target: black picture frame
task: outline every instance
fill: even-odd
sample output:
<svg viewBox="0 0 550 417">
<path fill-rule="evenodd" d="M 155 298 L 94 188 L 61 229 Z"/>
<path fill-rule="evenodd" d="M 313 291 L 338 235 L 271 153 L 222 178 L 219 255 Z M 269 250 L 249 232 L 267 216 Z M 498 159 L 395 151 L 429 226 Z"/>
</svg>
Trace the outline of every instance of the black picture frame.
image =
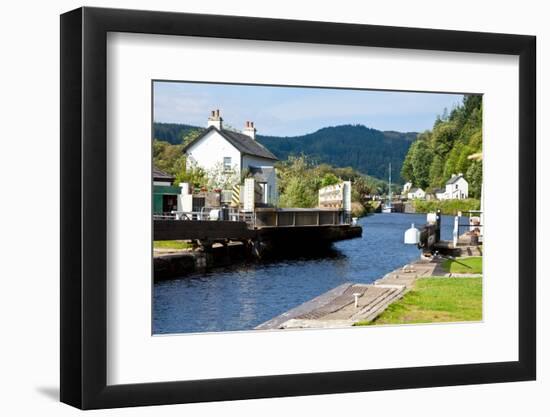
<svg viewBox="0 0 550 417">
<path fill-rule="evenodd" d="M 536 160 L 536 38 L 531 36 L 273 19 L 96 8 L 84 7 L 61 15 L 61 195 L 61 401 L 79 408 L 88 409 L 336 393 L 534 380 L 536 376 Z M 106 40 L 108 32 L 120 32 L 328 44 L 515 55 L 519 56 L 519 283 L 519 361 L 506 362 L 264 376 L 107 386 L 106 238 L 107 234 L 107 181 Z"/>
</svg>

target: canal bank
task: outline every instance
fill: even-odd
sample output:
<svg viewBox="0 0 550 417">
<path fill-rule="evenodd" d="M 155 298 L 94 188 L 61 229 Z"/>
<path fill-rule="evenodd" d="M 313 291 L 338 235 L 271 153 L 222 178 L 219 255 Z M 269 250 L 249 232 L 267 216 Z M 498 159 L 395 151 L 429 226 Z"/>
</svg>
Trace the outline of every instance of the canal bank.
<svg viewBox="0 0 550 417">
<path fill-rule="evenodd" d="M 243 232 L 233 235 L 223 230 L 227 223 L 234 229 L 235 222 L 215 222 L 209 221 L 199 222 L 174 221 L 166 228 L 171 235 L 177 227 L 183 226 L 189 228 L 201 223 L 208 229 L 214 228 L 215 232 L 230 238 L 200 238 L 200 234 L 196 235 L 198 241 L 203 244 L 192 250 L 173 251 L 169 254 L 164 251 L 154 251 L 153 263 L 154 277 L 155 281 L 177 277 L 183 277 L 196 272 L 202 272 L 225 266 L 238 265 L 244 262 L 251 262 L 263 260 L 273 260 L 291 257 L 317 256 L 329 250 L 334 242 L 358 238 L 362 236 L 362 227 L 354 225 L 302 225 L 295 225 L 288 227 L 280 226 L 274 227 L 268 226 L 251 230 L 247 228 L 242 228 Z M 209 236 L 214 236 L 214 231 L 208 230 Z M 164 228 L 167 221 L 160 221 Z M 198 230 L 197 233 L 204 233 Z M 220 227 L 216 228 L 219 223 Z"/>
<path fill-rule="evenodd" d="M 449 258 L 437 256 L 429 259 L 419 259 L 389 273 L 371 284 L 345 283 L 325 293 L 257 326 L 255 330 L 267 330 L 313 328 L 338 328 L 372 324 L 390 308 L 398 304 L 411 291 L 434 293 L 425 300 L 418 294 L 407 302 L 405 308 L 409 308 L 409 313 L 401 313 L 402 307 L 395 308 L 401 318 L 395 319 L 395 312 L 381 320 L 382 324 L 405 324 L 409 322 L 421 322 L 425 323 L 445 321 L 481 320 L 481 289 L 478 295 L 476 289 L 481 287 L 481 257 Z M 435 306 L 435 312 L 424 305 Z M 461 310 L 470 308 L 464 315 Z M 443 291 L 436 289 L 443 287 Z"/>
<path fill-rule="evenodd" d="M 416 279 L 435 275 L 442 272 L 441 259 L 419 259 L 389 273 L 371 284 L 349 283 L 344 284 L 317 297 L 256 327 L 257 330 L 266 330 L 300 328 L 327 328 L 350 327 L 359 322 L 370 322 L 380 315 L 387 307 L 404 296 L 413 286 Z"/>
<path fill-rule="evenodd" d="M 360 238 L 337 242 L 321 252 L 299 256 L 285 256 L 271 260 L 260 260 L 199 271 L 172 279 L 155 282 L 154 287 L 153 332 L 157 334 L 249 330 L 340 285 L 347 283 L 370 284 L 388 272 L 419 259 L 419 251 L 415 246 L 403 245 L 403 233 L 413 223 L 419 226 L 425 223 L 425 215 L 395 213 L 391 214 L 376 214 L 359 219 L 358 223 L 364 228 Z M 442 216 L 442 239 L 452 239 L 453 217 Z"/>
<path fill-rule="evenodd" d="M 206 250 L 200 248 L 196 249 L 176 250 L 155 250 L 153 257 L 154 280 L 156 281 L 181 277 L 215 268 L 225 267 L 238 264 L 253 259 L 252 251 L 244 242 L 229 242 L 225 244 L 214 244 Z"/>
</svg>

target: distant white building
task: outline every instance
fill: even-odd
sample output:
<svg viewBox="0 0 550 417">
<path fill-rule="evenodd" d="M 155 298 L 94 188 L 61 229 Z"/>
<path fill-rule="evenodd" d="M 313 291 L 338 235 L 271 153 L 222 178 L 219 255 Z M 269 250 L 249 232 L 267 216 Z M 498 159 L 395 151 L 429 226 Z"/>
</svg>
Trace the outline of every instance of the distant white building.
<svg viewBox="0 0 550 417">
<path fill-rule="evenodd" d="M 404 184 L 402 192 L 402 195 L 407 195 L 412 187 L 412 182 L 409 181 Z"/>
<path fill-rule="evenodd" d="M 441 188 L 439 189 L 435 189 L 434 192 L 436 199 L 441 200 L 445 199 L 445 188 Z"/>
<path fill-rule="evenodd" d="M 208 119 L 207 129 L 184 147 L 184 152 L 202 168 L 206 170 L 211 170 L 221 166 L 229 173 L 233 173 L 236 178 L 240 178 L 242 172 L 248 170 L 252 176 L 261 187 L 262 191 L 262 201 L 266 204 L 276 204 L 278 198 L 276 176 L 274 166 L 277 159 L 268 149 L 256 141 L 256 129 L 253 122 L 247 121 L 242 132 L 237 132 L 223 128 L 223 120 L 218 109 L 214 110 Z"/>
<path fill-rule="evenodd" d="M 423 189 L 414 187 L 409 190 L 407 194 L 407 198 L 411 200 L 414 199 L 424 199 L 426 196 L 426 194 L 424 190 Z"/>
<path fill-rule="evenodd" d="M 455 199 L 468 199 L 468 183 L 465 179 L 462 173 L 457 174 L 453 174 L 451 178 L 446 182 L 445 193 L 439 194 L 438 198 L 442 200 Z"/>
</svg>

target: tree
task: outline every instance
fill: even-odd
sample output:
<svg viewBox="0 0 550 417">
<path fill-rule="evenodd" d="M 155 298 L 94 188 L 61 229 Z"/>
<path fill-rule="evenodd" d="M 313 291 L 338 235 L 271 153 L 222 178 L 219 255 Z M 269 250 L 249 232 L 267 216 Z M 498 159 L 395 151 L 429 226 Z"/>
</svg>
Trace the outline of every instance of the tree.
<svg viewBox="0 0 550 417">
<path fill-rule="evenodd" d="M 432 161 L 430 168 L 429 177 L 429 181 L 430 185 L 434 188 L 438 188 L 443 185 L 444 180 L 443 176 L 444 168 L 443 159 L 439 155 L 435 155 Z"/>
<path fill-rule="evenodd" d="M 445 180 L 449 179 L 452 175 L 457 173 L 458 160 L 461 152 L 462 152 L 462 144 L 458 142 L 451 151 L 448 156 L 447 160 L 445 164 L 444 174 Z"/>
<path fill-rule="evenodd" d="M 155 166 L 160 169 L 172 175 L 176 175 L 176 164 L 179 159 L 183 156 L 183 145 L 171 145 L 170 143 L 162 141 L 155 139 L 153 142 L 153 161 Z"/>
<path fill-rule="evenodd" d="M 469 184 L 469 197 L 477 198 L 481 198 L 482 174 L 482 162 L 478 161 L 473 161 L 466 173 L 466 179 Z"/>
<path fill-rule="evenodd" d="M 206 176 L 208 183 L 209 189 L 217 189 L 226 190 L 231 189 L 233 185 L 240 183 L 240 176 L 237 170 L 237 166 L 235 165 L 228 171 L 222 162 L 217 162 L 214 166 L 206 171 Z"/>
<path fill-rule="evenodd" d="M 414 182 L 413 163 L 412 164 L 413 152 L 413 147 L 416 147 L 415 146 L 416 141 L 411 147 L 408 152 L 404 160 L 401 171 L 401 176 L 404 180 L 412 182 Z"/>
<path fill-rule="evenodd" d="M 461 151 L 458 157 L 455 169 L 456 172 L 465 174 L 467 171 L 470 165 L 470 161 L 467 157 L 473 153 L 475 153 L 467 146 L 463 146 Z"/>
<path fill-rule="evenodd" d="M 430 167 L 432 162 L 433 156 L 432 152 L 428 144 L 424 141 L 420 140 L 420 141 L 415 142 L 415 148 L 412 155 L 413 179 L 414 179 L 413 184 L 421 188 L 426 189 L 430 183 Z"/>
<path fill-rule="evenodd" d="M 430 152 L 432 156 L 428 174 L 428 184 L 431 189 L 438 188 L 442 185 L 454 174 L 465 173 L 468 181 L 474 181 L 472 196 L 480 194 L 482 171 L 479 163 L 475 163 L 467 158 L 472 154 L 482 152 L 482 97 L 478 95 L 465 95 L 461 105 L 456 107 L 449 113 L 444 112 L 442 116 L 438 116 L 431 131 L 422 132 L 411 146 L 404 160 L 402 171 L 402 177 L 411 181 L 416 186 L 423 187 L 426 183 L 426 162 L 430 160 Z"/>
<path fill-rule="evenodd" d="M 174 184 L 177 185 L 180 183 L 185 182 L 189 183 L 195 187 L 201 187 L 206 186 L 208 182 L 208 178 L 205 170 L 198 166 L 196 162 L 192 158 L 188 158 L 183 155 L 178 161 L 176 165 L 177 170 L 175 174 L 175 179 Z"/>
<path fill-rule="evenodd" d="M 281 207 L 292 207 L 309 208 L 317 206 L 318 202 L 318 189 L 312 188 L 308 180 L 297 176 L 291 178 L 286 186 L 285 192 L 280 195 L 279 203 Z"/>
<path fill-rule="evenodd" d="M 369 195 L 372 194 L 373 188 L 369 182 L 368 178 L 364 176 L 360 176 L 355 179 L 352 184 L 352 201 L 360 203 L 365 204 Z"/>
<path fill-rule="evenodd" d="M 334 173 L 330 172 L 327 172 L 323 177 L 321 181 L 321 187 L 325 187 L 327 186 L 336 184 L 340 182 L 340 180 Z"/>
<path fill-rule="evenodd" d="M 201 130 L 196 129 L 198 130 L 193 130 L 189 132 L 182 132 L 182 136 L 181 143 L 184 147 L 195 139 L 202 133 Z"/>
</svg>

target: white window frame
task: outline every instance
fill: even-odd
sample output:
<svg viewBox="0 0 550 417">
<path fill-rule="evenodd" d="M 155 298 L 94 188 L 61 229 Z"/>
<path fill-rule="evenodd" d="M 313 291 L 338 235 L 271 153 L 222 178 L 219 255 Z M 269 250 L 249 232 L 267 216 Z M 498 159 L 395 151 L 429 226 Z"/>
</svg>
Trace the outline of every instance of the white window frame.
<svg viewBox="0 0 550 417">
<path fill-rule="evenodd" d="M 223 166 L 224 172 L 230 172 L 232 169 L 232 157 L 224 157 L 223 160 Z M 229 160 L 229 164 L 226 163 L 227 160 Z"/>
</svg>

